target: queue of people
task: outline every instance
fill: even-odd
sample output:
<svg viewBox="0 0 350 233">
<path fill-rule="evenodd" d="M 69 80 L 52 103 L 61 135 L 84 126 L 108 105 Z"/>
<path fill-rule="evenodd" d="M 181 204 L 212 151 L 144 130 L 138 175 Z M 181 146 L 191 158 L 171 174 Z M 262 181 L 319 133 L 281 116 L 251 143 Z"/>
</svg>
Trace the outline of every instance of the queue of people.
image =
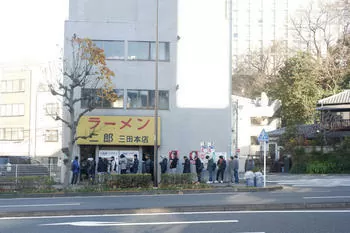
<svg viewBox="0 0 350 233">
<path fill-rule="evenodd" d="M 139 169 L 140 163 L 137 154 L 133 155 L 133 159 L 128 158 L 122 153 L 118 159 L 112 156 L 110 159 L 99 157 L 97 163 L 95 162 L 94 158 L 88 158 L 85 170 L 90 181 L 94 183 L 96 171 L 100 180 L 106 174 L 128 174 L 147 173 L 152 175 L 152 179 L 153 181 L 154 163 L 151 159 L 151 155 L 145 155 L 142 163 L 141 170 Z M 202 174 L 204 170 L 208 170 L 208 179 L 207 183 L 223 183 L 226 169 L 229 176 L 228 180 L 232 183 L 239 184 L 239 178 L 238 174 L 239 168 L 239 161 L 238 156 L 230 156 L 228 163 L 223 156 L 219 156 L 218 160 L 215 162 L 213 158 L 208 155 L 206 158 L 207 161 L 205 169 L 203 162 L 196 153 L 189 157 L 184 155 L 182 165 L 182 174 L 191 173 L 191 164 L 193 164 L 195 168 L 195 172 L 197 176 L 197 182 L 202 182 Z M 179 162 L 178 155 L 172 151 L 169 162 L 167 156 L 160 156 L 160 172 L 163 174 L 168 172 L 172 174 L 179 172 L 178 168 Z M 80 171 L 80 166 L 78 161 L 78 157 L 76 157 L 72 164 L 72 169 L 73 175 L 71 183 L 76 185 Z M 254 169 L 254 161 L 252 157 L 248 155 L 245 165 L 245 171 L 250 171 Z M 216 175 L 216 179 L 214 179 L 214 175 Z M 168 163 L 169 165 L 169 171 L 168 168 Z"/>
</svg>

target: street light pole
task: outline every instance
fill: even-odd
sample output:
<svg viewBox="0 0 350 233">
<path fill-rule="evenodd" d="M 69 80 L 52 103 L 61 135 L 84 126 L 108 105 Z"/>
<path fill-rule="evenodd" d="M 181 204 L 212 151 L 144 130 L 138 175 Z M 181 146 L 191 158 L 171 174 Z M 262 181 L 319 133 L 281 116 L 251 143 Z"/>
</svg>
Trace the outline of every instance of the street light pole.
<svg viewBox="0 0 350 233">
<path fill-rule="evenodd" d="M 154 117 L 154 122 L 155 126 L 154 131 L 154 176 L 153 174 L 154 180 L 154 187 L 158 187 L 158 135 L 158 101 L 159 97 L 158 82 L 158 75 L 159 55 L 159 0 L 156 0 L 156 48 L 155 69 L 155 96 Z"/>
</svg>

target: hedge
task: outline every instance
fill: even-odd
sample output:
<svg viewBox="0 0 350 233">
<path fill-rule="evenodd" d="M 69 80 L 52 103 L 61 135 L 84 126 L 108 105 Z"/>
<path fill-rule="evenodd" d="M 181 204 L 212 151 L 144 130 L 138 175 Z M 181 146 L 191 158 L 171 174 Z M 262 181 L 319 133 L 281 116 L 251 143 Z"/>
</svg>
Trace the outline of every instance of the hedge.
<svg viewBox="0 0 350 233">
<path fill-rule="evenodd" d="M 10 190 L 27 191 L 31 190 L 40 191 L 45 191 L 53 189 L 54 181 L 51 177 L 45 176 L 22 176 L 20 177 L 0 177 L 0 184 L 3 188 L 1 189 L 6 190 Z"/>
<path fill-rule="evenodd" d="M 183 174 L 162 174 L 161 179 L 161 184 L 166 185 L 173 185 L 188 184 L 192 184 L 194 180 L 195 176 L 195 174 L 190 173 L 187 173 Z"/>
<path fill-rule="evenodd" d="M 104 177 L 106 180 L 105 185 L 106 183 L 107 187 L 112 189 L 119 188 L 147 188 L 152 187 L 152 176 L 149 174 L 125 174 L 121 175 L 117 174 L 113 174 L 105 177 Z"/>
</svg>

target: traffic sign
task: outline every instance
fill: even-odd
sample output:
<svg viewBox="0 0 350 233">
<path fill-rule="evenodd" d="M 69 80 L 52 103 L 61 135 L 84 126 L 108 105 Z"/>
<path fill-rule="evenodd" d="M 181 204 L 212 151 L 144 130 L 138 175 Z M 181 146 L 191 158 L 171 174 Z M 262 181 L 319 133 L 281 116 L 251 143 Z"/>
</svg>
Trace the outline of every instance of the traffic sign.
<svg viewBox="0 0 350 233">
<path fill-rule="evenodd" d="M 269 138 L 269 137 L 265 130 L 263 129 L 260 134 L 258 138 L 258 141 L 261 142 L 268 142 Z"/>
</svg>

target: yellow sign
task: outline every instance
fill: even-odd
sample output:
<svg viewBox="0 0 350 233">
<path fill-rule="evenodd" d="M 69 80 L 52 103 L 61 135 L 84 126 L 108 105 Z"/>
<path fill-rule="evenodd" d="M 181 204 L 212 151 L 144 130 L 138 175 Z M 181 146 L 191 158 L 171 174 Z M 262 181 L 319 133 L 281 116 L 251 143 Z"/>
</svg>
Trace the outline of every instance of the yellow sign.
<svg viewBox="0 0 350 233">
<path fill-rule="evenodd" d="M 154 117 L 121 116 L 83 116 L 80 120 L 77 129 L 77 137 L 89 137 L 87 138 L 80 138 L 77 140 L 77 144 L 82 145 L 134 145 L 147 146 L 154 145 Z M 160 145 L 160 118 L 158 118 L 158 145 Z"/>
</svg>

